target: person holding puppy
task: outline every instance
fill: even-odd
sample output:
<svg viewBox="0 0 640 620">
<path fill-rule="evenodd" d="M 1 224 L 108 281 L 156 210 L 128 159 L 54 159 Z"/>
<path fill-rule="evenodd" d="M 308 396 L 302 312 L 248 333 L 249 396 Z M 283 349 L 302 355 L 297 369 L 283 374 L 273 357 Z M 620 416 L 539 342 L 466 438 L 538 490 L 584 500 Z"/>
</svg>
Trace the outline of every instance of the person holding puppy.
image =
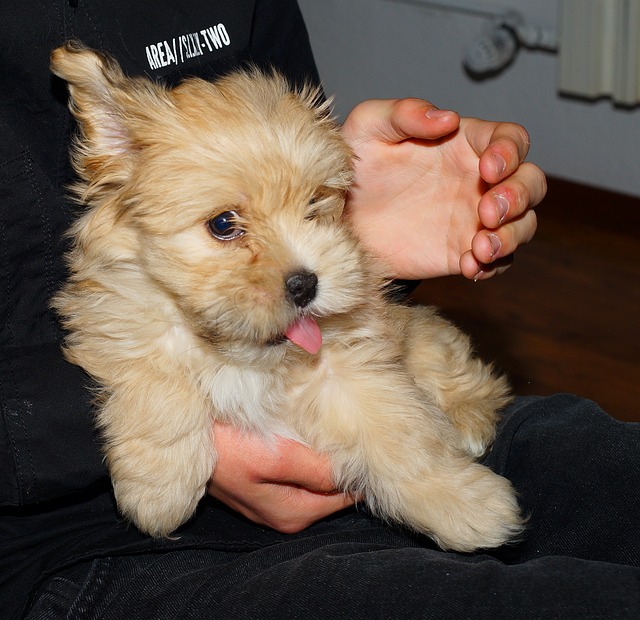
<svg viewBox="0 0 640 620">
<path fill-rule="evenodd" d="M 350 508 L 356 499 L 335 493 L 326 459 L 284 439 L 272 450 L 257 438 L 218 424 L 215 431 L 219 462 L 197 516 L 171 539 L 153 541 L 122 521 L 116 511 L 92 420 L 87 378 L 61 357 L 60 332 L 48 302 L 64 280 L 64 234 L 74 216 L 65 188 L 72 177 L 67 157 L 72 129 L 62 85 L 49 78 L 48 53 L 71 36 L 114 55 L 128 72 L 175 83 L 189 74 L 211 79 L 247 62 L 279 68 L 294 83 L 318 79 L 299 11 L 294 0 L 159 1 L 131 3 L 73 0 L 31 9 L 31 5 L 5 5 L 0 51 L 4 81 L 0 119 L 0 218 L 3 292 L 2 307 L 0 470 L 0 597 L 6 617 L 52 618 L 315 617 L 636 617 L 640 593 L 640 541 L 636 524 L 639 505 L 640 429 L 613 421 L 594 404 L 571 396 L 517 399 L 505 412 L 497 440 L 484 463 L 514 482 L 530 522 L 523 540 L 490 553 L 446 554 L 427 541 L 369 518 L 364 508 Z M 363 242 L 405 280 L 457 274 L 481 280 L 507 269 L 511 254 L 536 232 L 535 210 L 545 193 L 544 174 L 525 160 L 529 137 L 519 125 L 464 119 L 419 99 L 365 102 L 348 117 L 342 131 L 359 158 L 347 212 Z"/>
</svg>

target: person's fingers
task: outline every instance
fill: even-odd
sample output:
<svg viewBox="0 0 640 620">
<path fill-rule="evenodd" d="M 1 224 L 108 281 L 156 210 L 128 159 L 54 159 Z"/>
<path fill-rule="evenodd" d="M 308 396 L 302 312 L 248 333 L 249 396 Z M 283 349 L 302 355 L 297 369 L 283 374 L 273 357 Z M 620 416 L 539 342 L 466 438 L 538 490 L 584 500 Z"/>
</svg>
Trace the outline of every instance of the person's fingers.
<svg viewBox="0 0 640 620">
<path fill-rule="evenodd" d="M 505 272 L 513 264 L 513 254 L 500 259 L 496 259 L 492 264 L 483 264 L 476 259 L 471 249 L 463 254 L 460 260 L 460 271 L 463 276 L 469 279 L 476 281 L 485 280 Z"/>
<path fill-rule="evenodd" d="M 470 146 L 480 159 L 479 170 L 482 177 L 485 181 L 492 185 L 499 182 L 513 173 L 525 159 L 529 151 L 530 143 L 529 135 L 525 128 L 515 123 L 494 123 L 472 118 L 461 119 L 461 127 L 464 131 Z"/>
<path fill-rule="evenodd" d="M 527 211 L 519 218 L 494 230 L 482 230 L 473 237 L 471 250 L 462 255 L 460 261 L 460 268 L 462 275 L 473 280 L 485 279 L 504 272 L 510 265 L 512 261 L 512 256 L 518 247 L 530 241 L 534 236 L 537 226 L 537 216 L 533 209 Z"/>
<path fill-rule="evenodd" d="M 226 464 L 243 465 L 242 470 L 248 478 L 261 482 L 269 482 L 303 486 L 318 493 L 334 492 L 335 486 L 332 477 L 332 469 L 328 456 L 314 452 L 308 447 L 298 442 L 280 437 L 276 437 L 271 440 L 266 440 L 258 434 L 246 432 L 229 424 L 215 423 L 216 446 L 218 453 L 218 472 L 226 475 Z M 236 467 L 230 467 L 229 472 L 232 476 Z"/>
<path fill-rule="evenodd" d="M 267 469 L 261 472 L 261 483 L 266 502 L 254 509 L 254 518 L 265 525 L 284 533 L 292 533 L 302 530 L 318 520 L 354 504 L 354 500 L 351 496 L 336 490 L 332 467 L 327 456 L 315 452 L 306 446 L 291 440 L 278 438 L 275 457 Z"/>
<path fill-rule="evenodd" d="M 216 448 L 218 461 L 208 486 L 209 494 L 253 521 L 285 533 L 300 531 L 316 521 L 353 504 L 354 498 L 335 489 L 332 468 L 328 458 L 295 441 L 278 437 L 269 442 L 257 434 L 245 432 L 231 425 L 217 422 L 214 426 Z"/>
<path fill-rule="evenodd" d="M 225 495 L 213 490 L 211 494 L 222 501 L 227 505 L 255 523 L 269 527 L 282 533 L 295 533 L 303 530 L 319 520 L 355 504 L 353 499 L 350 495 L 338 492 L 330 493 L 315 493 L 301 487 L 263 482 L 247 502 L 247 495 Z"/>
<path fill-rule="evenodd" d="M 439 109 L 423 99 L 408 98 L 392 100 L 367 100 L 355 107 L 344 122 L 343 135 L 352 145 L 373 139 L 377 139 L 392 144 L 413 138 L 429 140 L 435 140 L 447 135 L 456 130 L 460 121 L 459 115 L 452 111 Z"/>
<path fill-rule="evenodd" d="M 345 493 L 335 492 L 330 494 L 314 493 L 305 488 L 278 484 L 279 485 L 268 485 L 267 490 L 271 499 L 262 511 L 255 511 L 254 520 L 282 533 L 296 533 L 305 529 L 314 523 L 354 504 L 353 498 Z"/>
<path fill-rule="evenodd" d="M 497 229 L 505 223 L 518 219 L 529 209 L 540 204 L 546 194 L 547 188 L 546 177 L 540 168 L 533 164 L 525 162 L 509 177 L 504 181 L 493 187 L 482 196 L 478 208 L 478 216 L 483 226 L 489 229 Z"/>
<path fill-rule="evenodd" d="M 276 453 L 270 463 L 270 467 L 262 472 L 263 478 L 267 481 L 291 485 L 298 485 L 314 492 L 321 493 L 330 493 L 335 491 L 335 486 L 332 467 L 327 456 L 315 452 L 308 447 L 292 440 L 277 438 L 276 443 Z"/>
</svg>

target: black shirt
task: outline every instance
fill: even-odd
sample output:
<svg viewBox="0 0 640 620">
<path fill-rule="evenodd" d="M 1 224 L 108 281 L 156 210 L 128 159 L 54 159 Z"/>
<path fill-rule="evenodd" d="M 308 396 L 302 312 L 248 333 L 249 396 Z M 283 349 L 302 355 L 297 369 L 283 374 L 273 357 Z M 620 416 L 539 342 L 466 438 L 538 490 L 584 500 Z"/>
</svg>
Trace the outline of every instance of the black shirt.
<svg viewBox="0 0 640 620">
<path fill-rule="evenodd" d="M 64 360 L 60 350 L 61 334 L 48 302 L 65 277 L 65 234 L 77 209 L 66 196 L 65 188 L 72 177 L 68 154 L 74 124 L 66 106 L 66 87 L 49 72 L 49 52 L 67 39 L 75 37 L 91 47 L 112 53 L 129 75 L 144 74 L 172 85 L 191 74 L 210 79 L 250 62 L 265 67 L 273 65 L 295 82 L 319 81 L 306 32 L 296 0 L 135 0 L 60 0 L 40 2 L 3 1 L 0 23 L 0 276 L 0 606 L 2 617 L 13 617 L 26 601 L 28 593 L 44 573 L 82 558 L 125 549 L 158 545 L 118 521 L 93 422 L 86 374 Z"/>
</svg>

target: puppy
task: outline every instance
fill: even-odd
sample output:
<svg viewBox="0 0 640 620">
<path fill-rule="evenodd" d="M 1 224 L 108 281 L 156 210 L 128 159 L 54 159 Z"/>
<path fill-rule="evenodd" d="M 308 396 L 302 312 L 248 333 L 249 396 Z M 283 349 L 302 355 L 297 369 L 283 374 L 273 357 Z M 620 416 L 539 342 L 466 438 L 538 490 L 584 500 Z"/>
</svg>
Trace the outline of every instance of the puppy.
<svg viewBox="0 0 640 620">
<path fill-rule="evenodd" d="M 144 78 L 127 78 L 112 59 L 70 42 L 52 53 L 52 71 L 69 84 L 70 106 L 80 129 L 71 157 L 79 179 L 73 191 L 86 210 L 71 230 L 70 279 L 53 303 L 67 332 L 66 356 L 88 372 L 99 385 L 97 420 L 119 508 L 140 530 L 156 537 L 167 536 L 192 516 L 217 462 L 211 421 L 220 419 L 267 437 L 281 435 L 297 439 L 330 456 L 337 488 L 363 497 L 374 514 L 430 536 L 443 548 L 465 551 L 500 545 L 521 531 L 522 521 L 511 483 L 474 461 L 493 441 L 498 410 L 508 402 L 507 384 L 473 355 L 467 337 L 428 308 L 396 305 L 384 300 L 385 279 L 341 217 L 353 173 L 352 156 L 316 89 L 293 92 L 281 76 L 250 70 L 229 75 L 213 83 L 191 78 L 171 90 Z"/>
</svg>

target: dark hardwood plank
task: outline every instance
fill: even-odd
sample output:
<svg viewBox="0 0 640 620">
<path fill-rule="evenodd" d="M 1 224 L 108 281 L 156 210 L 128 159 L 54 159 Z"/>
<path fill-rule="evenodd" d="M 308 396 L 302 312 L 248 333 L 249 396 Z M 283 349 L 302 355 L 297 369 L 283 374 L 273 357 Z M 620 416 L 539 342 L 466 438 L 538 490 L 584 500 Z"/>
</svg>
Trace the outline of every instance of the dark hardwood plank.
<svg viewBox="0 0 640 620">
<path fill-rule="evenodd" d="M 479 352 L 486 359 L 492 360 L 508 374 L 516 392 L 522 394 L 548 394 L 556 392 L 572 392 L 596 400 L 612 415 L 620 419 L 640 421 L 640 199 L 550 178 L 548 196 L 539 208 L 539 230 L 533 242 L 518 251 L 514 265 L 503 275 L 484 282 L 473 283 L 460 278 L 448 278 L 424 282 L 413 295 L 418 302 L 439 305 L 443 313 L 471 334 Z"/>
</svg>

